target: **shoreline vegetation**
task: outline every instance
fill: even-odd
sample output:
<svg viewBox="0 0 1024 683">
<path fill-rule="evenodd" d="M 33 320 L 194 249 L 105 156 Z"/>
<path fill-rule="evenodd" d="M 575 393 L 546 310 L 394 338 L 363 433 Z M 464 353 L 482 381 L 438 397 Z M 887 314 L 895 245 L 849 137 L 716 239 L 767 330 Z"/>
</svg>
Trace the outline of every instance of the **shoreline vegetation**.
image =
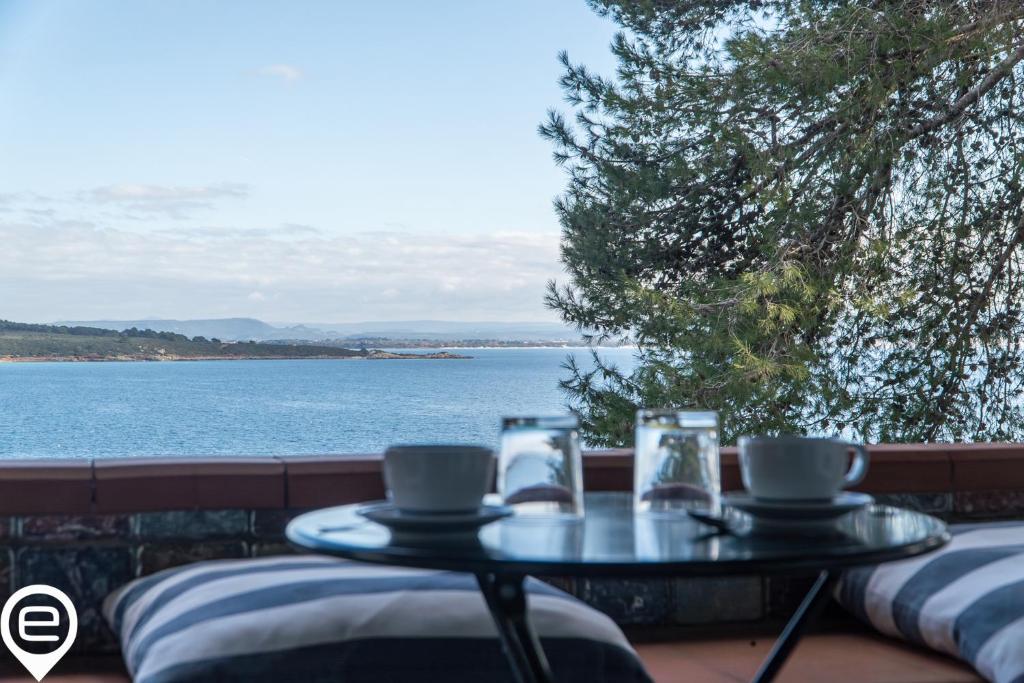
<svg viewBox="0 0 1024 683">
<path fill-rule="evenodd" d="M 568 340 L 519 340 L 471 339 L 452 340 L 375 338 L 334 339 L 315 342 L 322 345 L 341 345 L 350 344 L 377 348 L 404 349 L 461 349 L 544 348 L 616 348 L 627 345 L 623 343 L 602 343 L 586 344 L 582 339 Z M 282 343 L 291 343 L 295 340 L 289 340 Z M 295 341 L 295 343 L 312 343 Z"/>
<path fill-rule="evenodd" d="M 315 359 L 364 360 L 428 359 L 458 360 L 472 357 L 447 352 L 427 353 L 401 353 L 363 348 L 355 349 L 332 346 L 307 344 L 250 342 L 225 342 L 215 338 L 209 339 L 199 336 L 190 338 L 180 334 L 133 328 L 121 331 L 98 328 L 27 324 L 0 320 L 0 362 L 100 362 L 123 361 L 162 362 L 212 360 L 272 360 Z"/>
<path fill-rule="evenodd" d="M 223 360 L 227 361 L 238 360 L 410 360 L 422 359 L 431 360 L 471 360 L 472 356 L 444 352 L 432 353 L 418 353 L 400 354 L 377 350 L 370 350 L 364 355 L 349 356 L 327 355 L 240 355 L 182 356 L 167 354 L 153 356 L 139 355 L 99 356 L 95 355 L 49 356 L 0 356 L 0 363 L 84 362 L 177 362 Z"/>
</svg>

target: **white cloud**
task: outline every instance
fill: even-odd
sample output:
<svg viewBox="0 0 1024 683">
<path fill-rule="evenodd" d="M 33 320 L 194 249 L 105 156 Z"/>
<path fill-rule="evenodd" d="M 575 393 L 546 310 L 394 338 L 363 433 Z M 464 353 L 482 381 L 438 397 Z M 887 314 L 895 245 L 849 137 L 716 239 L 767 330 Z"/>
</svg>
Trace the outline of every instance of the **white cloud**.
<svg viewBox="0 0 1024 683">
<path fill-rule="evenodd" d="M 85 202 L 116 206 L 131 212 L 150 214 L 157 213 L 178 219 L 186 218 L 193 210 L 211 208 L 217 201 L 227 199 L 243 199 L 248 196 L 249 190 L 247 186 L 242 184 L 225 182 L 202 186 L 167 186 L 147 184 L 117 184 L 98 187 L 80 194 L 79 199 Z"/>
<path fill-rule="evenodd" d="M 246 315 L 274 320 L 446 319 L 551 319 L 542 304 L 545 281 L 560 276 L 557 235 L 519 232 L 478 235 L 399 232 L 367 232 L 344 236 L 322 233 L 307 226 L 249 230 L 232 229 L 134 232 L 84 222 L 27 220 L 19 223 L 0 221 L 0 244 L 4 244 L 6 266 L 0 276 L 1 319 L 75 319 L 158 315 L 170 317 L 210 317 Z M 158 196 L 162 200 L 172 199 L 162 192 L 111 192 L 114 197 Z"/>
<path fill-rule="evenodd" d="M 284 64 L 275 64 L 266 66 L 257 69 L 257 73 L 262 76 L 280 79 L 289 84 L 293 83 L 304 77 L 305 73 L 301 68 L 292 65 Z"/>
</svg>

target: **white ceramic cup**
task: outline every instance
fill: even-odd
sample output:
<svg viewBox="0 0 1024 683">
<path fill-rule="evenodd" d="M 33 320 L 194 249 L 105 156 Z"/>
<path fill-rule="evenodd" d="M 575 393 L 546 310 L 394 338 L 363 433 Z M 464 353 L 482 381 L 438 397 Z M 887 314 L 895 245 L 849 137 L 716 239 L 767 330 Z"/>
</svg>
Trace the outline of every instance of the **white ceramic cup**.
<svg viewBox="0 0 1024 683">
<path fill-rule="evenodd" d="M 865 446 L 828 438 L 745 436 L 739 438 L 739 462 L 743 484 L 749 493 L 756 498 L 767 500 L 830 500 L 843 489 L 861 482 L 867 473 L 869 457 Z M 855 452 L 851 463 L 850 450 Z"/>
<path fill-rule="evenodd" d="M 384 477 L 389 499 L 396 508 L 409 513 L 464 513 L 478 510 L 494 476 L 495 460 L 493 452 L 489 448 L 460 445 L 403 445 L 388 448 L 384 457 Z"/>
</svg>

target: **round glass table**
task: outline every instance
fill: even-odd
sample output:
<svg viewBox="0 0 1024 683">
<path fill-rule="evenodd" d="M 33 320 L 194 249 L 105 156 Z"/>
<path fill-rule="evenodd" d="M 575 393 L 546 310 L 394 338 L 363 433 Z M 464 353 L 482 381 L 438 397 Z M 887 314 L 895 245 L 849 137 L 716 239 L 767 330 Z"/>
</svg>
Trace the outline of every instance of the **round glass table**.
<svg viewBox="0 0 1024 683">
<path fill-rule="evenodd" d="M 372 563 L 474 573 L 489 607 L 516 678 L 524 683 L 553 680 L 541 646 L 527 619 L 525 576 L 596 576 L 617 577 L 660 576 L 685 577 L 818 572 L 817 579 L 753 680 L 771 681 L 808 626 L 826 604 L 842 568 L 900 560 L 937 549 L 950 540 L 944 523 L 932 516 L 893 507 L 872 505 L 839 519 L 830 534 L 746 535 L 719 532 L 682 514 L 633 514 L 631 493 L 587 493 L 583 518 L 512 516 L 486 526 L 474 535 L 396 534 L 358 514 L 362 505 L 339 506 L 303 514 L 287 525 L 286 536 L 292 544 L 306 551 Z"/>
</svg>

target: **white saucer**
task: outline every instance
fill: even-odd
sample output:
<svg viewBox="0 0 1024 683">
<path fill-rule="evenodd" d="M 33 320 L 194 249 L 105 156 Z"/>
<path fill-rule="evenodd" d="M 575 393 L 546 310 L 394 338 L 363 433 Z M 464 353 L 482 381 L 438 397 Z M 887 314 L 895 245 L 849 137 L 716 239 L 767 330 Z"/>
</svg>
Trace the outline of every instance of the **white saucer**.
<svg viewBox="0 0 1024 683">
<path fill-rule="evenodd" d="M 359 514 L 372 521 L 396 531 L 423 533 L 466 533 L 513 514 L 512 508 L 500 505 L 483 505 L 478 510 L 462 513 L 445 513 L 437 514 L 405 512 L 394 507 L 390 502 L 369 503 L 357 511 Z"/>
<path fill-rule="evenodd" d="M 872 503 L 874 499 L 870 495 L 856 492 L 842 492 L 831 500 L 817 501 L 782 501 L 758 499 L 745 492 L 730 492 L 722 495 L 722 503 L 759 518 L 800 521 L 834 519 Z"/>
<path fill-rule="evenodd" d="M 875 502 L 871 495 L 855 492 L 843 492 L 831 500 L 821 501 L 774 501 L 758 499 L 744 492 L 730 492 L 722 495 L 722 504 L 748 514 L 756 532 L 788 532 L 819 531 L 832 529 L 839 518 Z"/>
</svg>

